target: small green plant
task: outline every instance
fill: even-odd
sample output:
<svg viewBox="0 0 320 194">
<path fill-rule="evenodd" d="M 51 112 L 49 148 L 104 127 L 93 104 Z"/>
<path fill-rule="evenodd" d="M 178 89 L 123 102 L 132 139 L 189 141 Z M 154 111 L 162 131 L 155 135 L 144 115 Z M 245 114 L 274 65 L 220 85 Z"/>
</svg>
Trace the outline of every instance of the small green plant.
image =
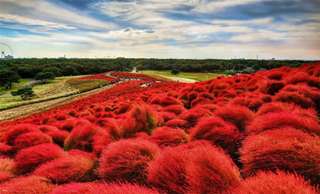
<svg viewBox="0 0 320 194">
<path fill-rule="evenodd" d="M 13 96 L 20 96 L 22 100 L 27 100 L 31 99 L 34 95 L 34 93 L 31 87 L 25 87 L 27 88 L 22 88 L 15 91 L 12 91 L 11 94 Z"/>
<path fill-rule="evenodd" d="M 181 72 L 177 69 L 172 69 L 171 72 L 171 74 L 176 75 L 180 73 Z"/>
</svg>

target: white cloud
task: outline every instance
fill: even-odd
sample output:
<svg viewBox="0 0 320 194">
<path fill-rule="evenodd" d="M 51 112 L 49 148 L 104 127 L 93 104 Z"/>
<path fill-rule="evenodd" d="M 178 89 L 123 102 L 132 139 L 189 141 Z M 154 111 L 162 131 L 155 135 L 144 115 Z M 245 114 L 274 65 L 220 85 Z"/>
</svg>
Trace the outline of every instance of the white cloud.
<svg viewBox="0 0 320 194">
<path fill-rule="evenodd" d="M 32 25 L 30 24 L 46 26 L 47 25 L 50 29 L 52 26 L 57 27 L 77 27 L 99 29 L 113 29 L 116 25 L 112 23 L 98 20 L 90 17 L 82 13 L 57 5 L 45 0 L 21 0 L 17 1 L 13 0 L 1 0 L 0 5 L 0 13 L 8 19 L 14 20 L 23 24 L 25 24 Z"/>
</svg>

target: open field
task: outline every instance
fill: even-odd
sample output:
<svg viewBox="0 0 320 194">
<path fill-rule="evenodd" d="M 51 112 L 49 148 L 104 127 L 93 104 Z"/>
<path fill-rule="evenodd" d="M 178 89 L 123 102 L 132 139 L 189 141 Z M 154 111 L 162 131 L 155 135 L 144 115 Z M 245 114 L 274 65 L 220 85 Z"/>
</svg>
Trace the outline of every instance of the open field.
<svg viewBox="0 0 320 194">
<path fill-rule="evenodd" d="M 209 80 L 205 82 L 185 83 L 154 79 L 144 75 L 125 72 L 112 72 L 113 79 L 121 81 L 83 97 L 62 104 L 22 118 L 0 122 L 0 173 L 0 191 L 11 191 L 8 194 L 18 190 L 22 193 L 34 193 L 36 188 L 39 194 L 67 193 L 71 191 L 87 191 L 91 194 L 107 191 L 114 194 L 130 193 L 167 194 L 210 194 L 217 193 L 226 194 L 271 193 L 275 194 L 282 193 L 286 194 L 297 193 L 319 194 L 320 174 L 320 121 L 318 116 L 320 112 L 320 64 L 290 68 L 286 67 L 248 74 L 241 74 Z M 93 74 L 91 78 L 102 76 Z"/>
<path fill-rule="evenodd" d="M 180 73 L 176 75 L 170 74 L 172 73 L 168 70 L 164 71 L 144 70 L 146 71 L 142 71 L 138 72 L 141 73 L 152 76 L 158 76 L 169 79 L 175 81 L 185 82 L 190 83 L 198 81 L 203 81 L 216 78 L 217 77 L 221 75 L 222 74 L 210 73 L 192 72 L 180 72 Z"/>
<path fill-rule="evenodd" d="M 108 82 L 101 80 L 83 80 L 77 79 L 84 76 L 67 76 L 63 77 L 58 77 L 53 80 L 51 80 L 47 83 L 43 84 L 37 84 L 33 86 L 33 90 L 35 95 L 32 99 L 28 100 L 22 100 L 20 96 L 12 96 L 10 92 L 23 87 L 31 83 L 33 80 L 22 80 L 18 83 L 14 84 L 12 89 L 8 90 L 3 90 L 0 93 L 0 110 L 3 110 L 23 105 L 31 104 L 55 99 L 68 96 L 87 91 L 97 88 L 101 87 L 107 84 Z"/>
</svg>

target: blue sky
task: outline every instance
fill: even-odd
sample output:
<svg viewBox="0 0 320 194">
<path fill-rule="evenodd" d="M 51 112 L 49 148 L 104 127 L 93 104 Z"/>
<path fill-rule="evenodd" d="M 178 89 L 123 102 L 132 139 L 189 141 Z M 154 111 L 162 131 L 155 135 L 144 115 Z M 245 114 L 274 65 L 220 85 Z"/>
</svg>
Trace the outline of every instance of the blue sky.
<svg viewBox="0 0 320 194">
<path fill-rule="evenodd" d="M 177 58 L 254 58 L 301 59 L 320 59 L 320 0 L 314 0 L 0 0 L 0 42 L 11 46 L 16 57 L 60 57 L 64 55 L 68 57 L 134 57 Z"/>
</svg>

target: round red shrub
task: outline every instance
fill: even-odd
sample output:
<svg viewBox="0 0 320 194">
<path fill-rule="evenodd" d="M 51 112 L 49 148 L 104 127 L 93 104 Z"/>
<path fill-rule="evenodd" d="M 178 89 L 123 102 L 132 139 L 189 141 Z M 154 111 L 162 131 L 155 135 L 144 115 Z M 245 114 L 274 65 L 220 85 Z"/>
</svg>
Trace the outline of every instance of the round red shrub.
<svg viewBox="0 0 320 194">
<path fill-rule="evenodd" d="M 122 125 L 121 130 L 123 136 L 125 137 L 129 137 L 133 135 L 137 132 L 146 132 L 150 134 L 153 128 L 157 126 L 159 121 L 159 119 L 151 108 L 144 104 L 137 104 L 129 111 L 121 122 Z"/>
<path fill-rule="evenodd" d="M 112 138 L 117 139 L 121 137 L 121 130 L 118 125 L 115 119 L 109 118 L 105 118 L 101 119 L 98 119 L 96 122 L 96 124 L 112 136 Z"/>
<path fill-rule="evenodd" d="M 0 184 L 0 193 L 3 194 L 48 194 L 52 191 L 55 186 L 52 184 L 46 179 L 42 177 L 34 176 L 29 176 L 25 177 L 18 177 L 6 182 L 2 184 Z"/>
<path fill-rule="evenodd" d="M 159 145 L 159 147 L 168 147 L 176 146 L 180 144 L 183 144 L 188 142 L 188 135 L 181 129 L 176 129 L 168 127 L 161 127 L 154 129 L 151 136 L 151 141 L 152 141 Z"/>
<path fill-rule="evenodd" d="M 259 133 L 263 131 L 270 130 L 277 128 L 289 127 L 305 131 L 307 133 L 320 135 L 320 126 L 317 120 L 317 119 L 310 117 L 303 117 L 299 115 L 293 113 L 287 112 L 281 112 L 277 113 L 271 113 L 263 115 L 257 117 L 251 122 L 247 128 L 247 134 L 252 134 Z"/>
<path fill-rule="evenodd" d="M 14 160 L 9 158 L 0 158 L 0 172 L 5 172 L 13 174 L 16 172 L 16 168 Z"/>
<path fill-rule="evenodd" d="M 156 104 L 161 106 L 165 106 L 176 105 L 181 104 L 176 98 L 165 95 L 155 95 L 154 97 L 150 99 L 150 103 L 152 104 Z"/>
<path fill-rule="evenodd" d="M 277 194 L 275 193 L 288 194 L 298 193 L 301 194 L 318 194 L 317 190 L 301 177 L 294 174 L 290 174 L 280 171 L 274 172 L 276 173 L 270 172 L 266 172 L 260 171 L 256 176 L 248 178 L 242 181 L 240 185 L 232 189 L 227 193 L 234 194 L 264 193 Z"/>
<path fill-rule="evenodd" d="M 191 141 L 198 140 L 207 140 L 211 142 L 215 145 L 217 145 L 221 147 L 230 153 L 235 153 L 236 149 L 237 150 L 240 139 L 240 133 L 238 129 L 232 124 L 225 121 L 218 117 L 210 117 L 200 120 L 199 122 L 195 127 L 191 129 L 190 134 L 190 139 Z"/>
<path fill-rule="evenodd" d="M 8 144 L 9 145 L 14 145 L 14 142 L 17 137 L 25 133 L 32 132 L 34 132 L 39 131 L 36 125 L 28 124 L 19 124 L 14 127 L 9 129 L 4 135 L 4 142 Z"/>
<path fill-rule="evenodd" d="M 208 110 L 203 108 L 197 107 L 193 107 L 195 108 L 190 109 L 182 114 L 181 114 L 179 118 L 184 120 L 188 122 L 188 128 L 195 126 L 198 121 L 202 118 L 208 117 L 212 115 L 212 113 Z"/>
<path fill-rule="evenodd" d="M 157 145 L 145 140 L 139 139 L 131 139 L 127 140 L 120 140 L 116 142 L 109 144 L 103 151 L 100 158 L 99 163 L 98 173 L 101 178 L 105 180 L 118 181 L 140 182 L 144 182 L 146 177 L 146 170 L 148 163 L 154 159 L 158 155 L 159 149 Z"/>
<path fill-rule="evenodd" d="M 165 125 L 169 127 L 176 128 L 186 128 L 188 125 L 188 121 L 181 119 L 180 119 L 176 118 L 178 119 L 173 119 L 167 122 L 166 123 Z"/>
<path fill-rule="evenodd" d="M 50 194 L 97 194 L 95 193 L 103 194 L 103 192 L 106 188 L 105 184 L 99 183 L 89 182 L 85 182 L 87 183 L 72 183 L 61 185 L 55 188 Z"/>
<path fill-rule="evenodd" d="M 313 101 L 309 98 L 304 96 L 301 94 L 294 92 L 281 91 L 274 97 L 275 101 L 283 102 L 288 103 L 292 103 L 302 107 L 303 108 L 310 108 L 315 107 L 315 105 Z"/>
<path fill-rule="evenodd" d="M 26 133 L 22 134 L 19 136 L 14 140 L 14 144 L 17 149 L 21 149 L 29 147 L 40 144 L 48 143 L 52 143 L 52 138 L 49 136 L 41 132 L 28 132 L 30 133 Z"/>
<path fill-rule="evenodd" d="M 0 183 L 2 183 L 9 180 L 15 176 L 11 173 L 9 172 L 1 172 L 0 170 Z"/>
<path fill-rule="evenodd" d="M 181 194 L 186 193 L 187 185 L 188 187 L 186 176 L 186 164 L 188 160 L 188 154 L 186 150 L 179 146 L 172 148 L 168 148 L 162 151 L 160 155 L 153 161 L 150 164 L 148 168 L 148 182 L 154 186 L 168 193 L 177 194 Z"/>
<path fill-rule="evenodd" d="M 225 154 L 222 150 L 214 146 L 200 146 L 191 150 L 189 154 L 191 157 L 189 158 L 190 162 L 188 162 L 186 170 L 187 178 L 189 186 L 188 189 L 188 193 L 192 194 L 195 193 L 212 194 L 221 193 L 226 190 L 230 187 L 240 184 L 240 173 L 237 167 L 233 162 L 230 157 Z"/>
<path fill-rule="evenodd" d="M 293 104 L 278 102 L 273 102 L 265 104 L 264 105 L 260 107 L 259 111 L 257 113 L 258 116 L 264 115 L 270 113 L 288 112 L 297 114 L 302 116 L 311 117 L 316 119 L 317 117 L 317 112 L 313 109 L 304 109 L 299 106 L 297 106 Z"/>
<path fill-rule="evenodd" d="M 65 154 L 63 150 L 58 146 L 54 144 L 42 144 L 30 147 L 20 150 L 15 157 L 16 166 L 19 173 L 25 173 L 33 171 L 37 166 L 44 163 L 57 158 L 65 156 Z"/>
<path fill-rule="evenodd" d="M 85 124 L 81 125 L 78 125 L 74 127 L 67 138 L 65 139 L 64 144 L 64 148 L 65 150 L 74 149 L 80 149 L 90 151 L 92 150 L 92 140 L 93 136 L 97 133 L 98 129 L 95 125 L 89 124 Z"/>
<path fill-rule="evenodd" d="M 181 114 L 182 113 L 186 110 L 182 105 L 169 105 L 171 106 L 167 106 L 163 108 L 163 111 L 167 112 L 171 112 L 176 114 L 177 115 Z"/>
<path fill-rule="evenodd" d="M 177 194 L 183 194 L 187 192 L 188 186 L 186 170 L 186 166 L 192 156 L 190 156 L 190 150 L 194 149 L 200 146 L 210 146 L 210 143 L 205 141 L 196 141 L 185 144 L 180 145 L 176 147 L 170 147 L 163 150 L 160 154 L 154 161 L 150 162 L 148 169 L 148 182 L 152 185 L 161 190 L 168 193 Z"/>
<path fill-rule="evenodd" d="M 88 157 L 86 157 L 79 155 L 72 155 L 74 156 L 69 156 L 56 159 L 43 164 L 36 169 L 33 173 L 35 175 L 47 178 L 53 182 L 58 184 L 65 183 L 81 181 L 87 180 L 89 179 L 92 172 L 92 170 L 94 166 L 94 161 Z"/>
<path fill-rule="evenodd" d="M 260 134 L 247 137 L 244 141 L 241 150 L 240 148 L 241 162 L 243 163 L 243 167 L 242 171 L 245 176 L 249 176 L 255 174 L 259 170 L 276 170 L 278 169 L 298 173 L 304 176 L 308 180 L 310 180 L 314 183 L 319 183 L 320 179 L 320 138 L 316 136 L 312 136 L 299 130 L 284 128 L 282 129 L 276 129 L 269 131 L 261 132 Z"/>
<path fill-rule="evenodd" d="M 3 143 L 0 143 L 0 155 L 10 155 L 14 153 L 15 151 L 14 147 L 12 146 L 7 145 Z"/>
<path fill-rule="evenodd" d="M 249 109 L 247 107 L 239 106 L 229 106 L 231 105 L 224 107 L 220 107 L 215 111 L 215 115 L 222 118 L 222 119 L 235 125 L 240 131 L 244 131 L 246 126 L 249 122 L 251 122 L 254 117 L 254 113 Z"/>
</svg>

